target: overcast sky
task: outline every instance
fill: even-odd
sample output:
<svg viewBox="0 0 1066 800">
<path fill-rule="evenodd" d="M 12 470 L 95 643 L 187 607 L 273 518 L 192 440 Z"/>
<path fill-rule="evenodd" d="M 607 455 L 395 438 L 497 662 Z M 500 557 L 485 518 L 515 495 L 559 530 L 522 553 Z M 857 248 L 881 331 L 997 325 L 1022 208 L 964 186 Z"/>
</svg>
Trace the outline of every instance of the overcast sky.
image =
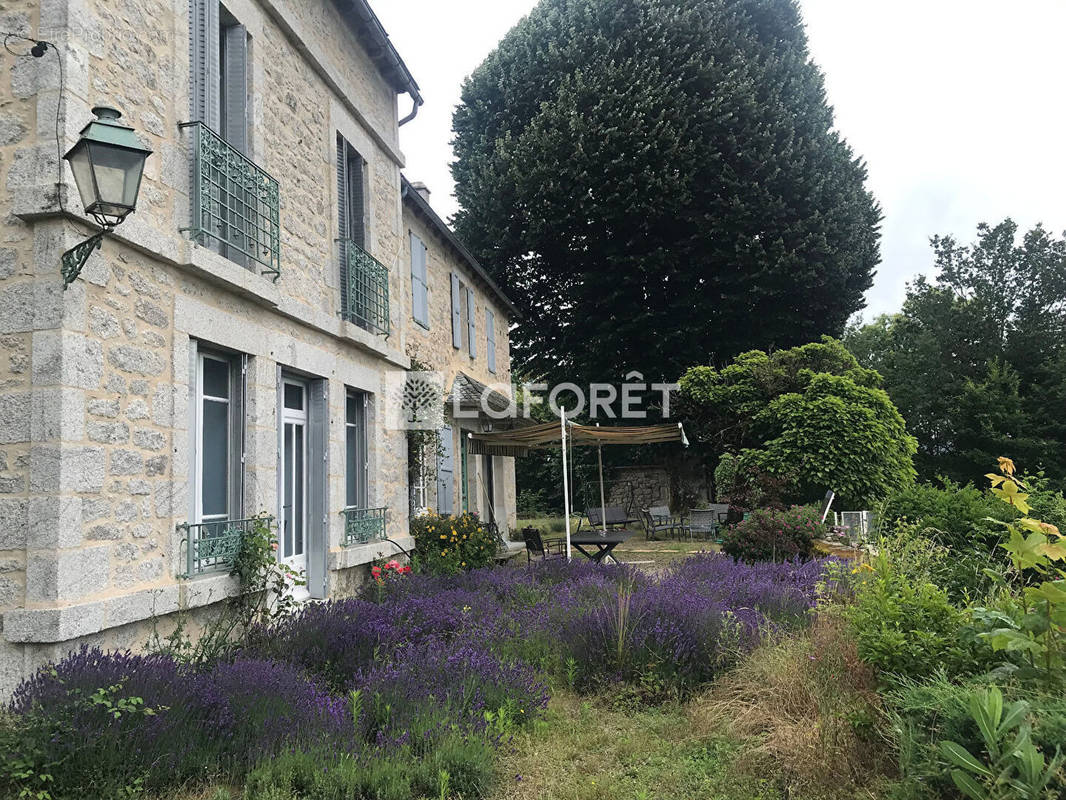
<svg viewBox="0 0 1066 800">
<path fill-rule="evenodd" d="M 1058 235 L 1066 229 L 1066 105 L 1063 101 L 1066 60 L 1066 0 L 801 0 L 813 57 L 824 71 L 838 129 L 869 165 L 869 186 L 883 207 L 882 263 L 867 299 L 866 317 L 898 309 L 907 279 L 932 267 L 928 236 L 950 232 L 964 241 L 972 240 L 977 223 L 1011 216 L 1025 229 L 1039 221 Z M 535 5 L 535 0 L 378 0 L 372 5 L 419 83 L 426 101 L 417 118 L 401 130 L 401 145 L 407 159 L 406 176 L 428 183 L 436 211 L 447 218 L 456 210 L 450 171 L 451 111 L 458 101 L 461 82 L 484 58 L 506 32 Z"/>
</svg>

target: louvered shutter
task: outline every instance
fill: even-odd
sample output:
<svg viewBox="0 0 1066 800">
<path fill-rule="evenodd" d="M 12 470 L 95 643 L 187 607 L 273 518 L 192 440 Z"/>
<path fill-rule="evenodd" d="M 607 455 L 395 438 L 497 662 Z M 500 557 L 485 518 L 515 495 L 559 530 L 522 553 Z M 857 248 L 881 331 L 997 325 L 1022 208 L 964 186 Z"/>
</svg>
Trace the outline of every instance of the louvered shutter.
<svg viewBox="0 0 1066 800">
<path fill-rule="evenodd" d="M 220 100 L 218 90 L 220 84 L 219 43 L 220 24 L 218 0 L 190 0 L 190 113 L 192 120 L 202 122 L 218 133 L 220 126 Z"/>
<path fill-rule="evenodd" d="M 225 27 L 222 34 L 223 42 L 225 87 L 221 112 L 224 138 L 233 147 L 245 155 L 249 155 L 248 138 L 248 95 L 247 32 L 245 26 L 237 24 Z"/>
<path fill-rule="evenodd" d="M 307 561 L 307 588 L 312 598 L 321 599 L 327 596 L 327 563 L 329 548 L 329 523 L 328 518 L 329 498 L 329 394 L 328 381 L 324 379 L 310 381 L 309 388 L 308 463 L 307 467 L 308 485 L 308 525 L 305 550 Z"/>
<path fill-rule="evenodd" d="M 466 293 L 467 311 L 468 343 L 468 351 L 471 358 L 476 358 L 477 353 L 476 342 L 476 331 L 475 299 L 473 290 L 468 288 Z"/>
<path fill-rule="evenodd" d="M 452 321 L 452 342 L 454 348 L 460 349 L 462 345 L 462 328 L 460 300 L 460 284 L 458 276 L 454 272 L 450 274 L 451 280 L 451 299 Z"/>
<path fill-rule="evenodd" d="M 494 312 L 490 309 L 486 309 L 487 357 L 488 370 L 492 373 L 496 373 L 496 346 L 494 320 Z"/>
<path fill-rule="evenodd" d="M 428 309 L 427 251 L 425 245 L 417 235 L 410 233 L 411 249 L 412 316 L 414 320 L 427 327 L 429 326 Z"/>
<path fill-rule="evenodd" d="M 348 299 L 349 289 L 348 262 L 348 241 L 349 237 L 348 222 L 348 212 L 347 143 L 339 133 L 337 139 L 338 234 L 339 268 L 341 304 L 341 314 L 344 319 L 349 318 L 350 312 Z"/>
</svg>

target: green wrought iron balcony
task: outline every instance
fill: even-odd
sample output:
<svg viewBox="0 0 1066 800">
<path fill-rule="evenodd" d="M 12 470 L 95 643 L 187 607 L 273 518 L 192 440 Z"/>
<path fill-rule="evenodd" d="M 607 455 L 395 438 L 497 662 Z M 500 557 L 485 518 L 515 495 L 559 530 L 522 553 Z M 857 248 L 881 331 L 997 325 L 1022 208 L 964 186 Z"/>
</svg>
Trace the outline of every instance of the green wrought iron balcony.
<svg viewBox="0 0 1066 800">
<path fill-rule="evenodd" d="M 186 577 L 221 571 L 229 572 L 240 549 L 242 537 L 257 524 L 272 523 L 273 517 L 256 517 L 246 519 L 210 521 L 197 524 L 183 523 L 176 526 L 178 531 L 184 534 L 182 542 L 186 557 Z"/>
<path fill-rule="evenodd" d="M 341 240 L 341 254 L 347 266 L 346 287 L 342 317 L 373 333 L 389 336 L 390 330 L 388 269 L 357 244 L 350 240 Z"/>
<path fill-rule="evenodd" d="M 187 229 L 195 241 L 205 246 L 211 246 L 227 257 L 249 268 L 254 268 L 253 261 L 262 266 L 261 274 L 270 274 L 276 282 L 280 274 L 280 241 L 279 182 L 200 121 L 180 124 L 194 134 L 191 196 L 191 225 Z"/>
<path fill-rule="evenodd" d="M 348 507 L 341 511 L 345 519 L 344 534 L 344 546 L 366 543 L 385 539 L 387 507 L 373 508 L 366 508 Z"/>
</svg>

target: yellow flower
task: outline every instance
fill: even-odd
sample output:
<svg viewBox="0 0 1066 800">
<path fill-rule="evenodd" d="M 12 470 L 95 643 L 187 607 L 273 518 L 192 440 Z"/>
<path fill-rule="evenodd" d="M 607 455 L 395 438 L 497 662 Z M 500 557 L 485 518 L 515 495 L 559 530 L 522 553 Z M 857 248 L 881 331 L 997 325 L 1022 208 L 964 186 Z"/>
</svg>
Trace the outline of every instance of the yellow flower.
<svg viewBox="0 0 1066 800">
<path fill-rule="evenodd" d="M 1012 460 L 1006 457 L 998 457 L 998 462 L 1000 470 L 1006 475 L 1013 476 L 1015 472 L 1015 466 Z"/>
<path fill-rule="evenodd" d="M 442 534 L 439 538 L 443 540 L 447 538 L 446 536 Z"/>
<path fill-rule="evenodd" d="M 466 562 L 464 561 L 462 562 L 461 563 L 462 566 L 466 566 Z"/>
</svg>

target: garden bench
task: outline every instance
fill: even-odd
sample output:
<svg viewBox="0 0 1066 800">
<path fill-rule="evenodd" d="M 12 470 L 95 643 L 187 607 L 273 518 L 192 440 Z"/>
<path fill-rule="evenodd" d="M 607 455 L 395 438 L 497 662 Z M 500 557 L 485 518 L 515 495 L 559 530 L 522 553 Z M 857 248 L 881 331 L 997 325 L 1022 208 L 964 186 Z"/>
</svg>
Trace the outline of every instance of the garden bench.
<svg viewBox="0 0 1066 800">
<path fill-rule="evenodd" d="M 607 506 L 603 508 L 597 506 L 585 508 L 585 517 L 588 521 L 590 528 L 601 529 L 605 525 L 609 530 L 620 526 L 625 527 L 631 520 L 623 506 Z"/>
</svg>

